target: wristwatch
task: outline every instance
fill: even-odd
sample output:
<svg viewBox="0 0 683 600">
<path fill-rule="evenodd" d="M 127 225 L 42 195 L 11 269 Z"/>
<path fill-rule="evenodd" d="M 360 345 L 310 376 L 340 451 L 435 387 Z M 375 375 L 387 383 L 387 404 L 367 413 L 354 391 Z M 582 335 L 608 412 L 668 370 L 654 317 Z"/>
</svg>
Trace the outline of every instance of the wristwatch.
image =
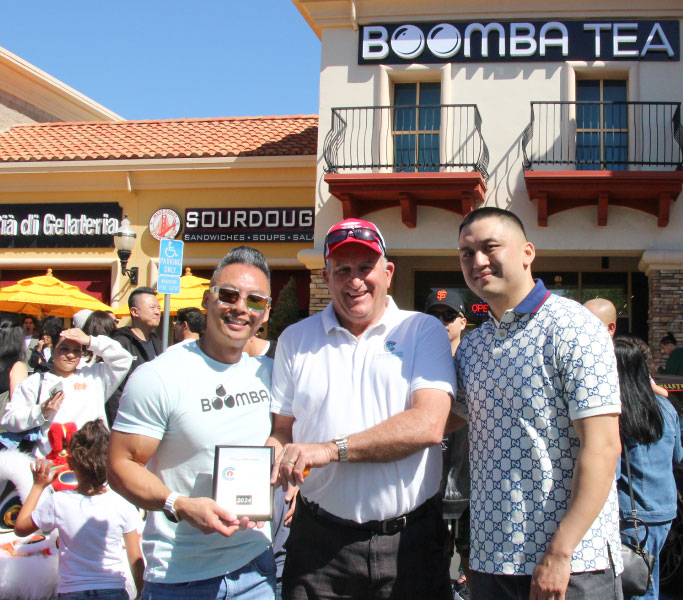
<svg viewBox="0 0 683 600">
<path fill-rule="evenodd" d="M 178 523 L 181 519 L 175 509 L 175 503 L 180 494 L 176 492 L 171 492 L 166 499 L 163 509 L 164 514 L 168 520 L 174 523 Z"/>
<path fill-rule="evenodd" d="M 338 446 L 339 460 L 341 462 L 348 462 L 348 435 L 338 435 L 331 440 Z"/>
</svg>

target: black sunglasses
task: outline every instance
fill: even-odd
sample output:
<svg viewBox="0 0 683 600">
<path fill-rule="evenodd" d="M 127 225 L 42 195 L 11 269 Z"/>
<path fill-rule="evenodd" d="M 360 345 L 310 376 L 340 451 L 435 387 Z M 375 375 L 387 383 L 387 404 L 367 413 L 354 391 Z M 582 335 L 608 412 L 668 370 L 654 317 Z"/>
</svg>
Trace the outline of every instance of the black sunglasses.
<svg viewBox="0 0 683 600">
<path fill-rule="evenodd" d="M 377 242 L 384 256 L 386 253 L 386 249 L 383 241 L 379 233 L 369 228 L 361 227 L 356 228 L 342 229 L 331 232 L 326 236 L 325 243 L 325 255 L 327 255 L 329 250 L 329 246 L 344 241 L 350 236 L 358 240 Z"/>
<path fill-rule="evenodd" d="M 458 317 L 462 316 L 462 313 L 452 310 L 448 310 L 444 311 L 438 311 L 427 313 L 441 320 L 444 324 L 448 324 L 454 321 Z"/>
<path fill-rule="evenodd" d="M 248 311 L 258 313 L 262 312 L 270 305 L 271 297 L 252 293 L 247 294 L 243 296 L 240 291 L 232 288 L 213 286 L 210 291 L 218 295 L 218 303 L 225 305 L 235 305 L 242 297 L 245 301 Z"/>
</svg>

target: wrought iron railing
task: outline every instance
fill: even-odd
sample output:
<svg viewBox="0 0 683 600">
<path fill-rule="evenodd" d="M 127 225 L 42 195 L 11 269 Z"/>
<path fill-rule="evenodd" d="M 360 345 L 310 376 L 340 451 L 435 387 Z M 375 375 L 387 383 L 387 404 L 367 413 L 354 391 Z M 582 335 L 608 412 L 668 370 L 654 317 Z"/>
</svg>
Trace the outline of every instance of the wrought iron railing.
<svg viewBox="0 0 683 600">
<path fill-rule="evenodd" d="M 402 105 L 398 106 L 380 106 L 333 108 L 331 129 L 326 136 L 323 153 L 328 173 L 350 172 L 450 172 L 465 169 L 478 170 L 487 181 L 489 153 L 481 132 L 482 121 L 476 105 Z"/>
<path fill-rule="evenodd" d="M 578 170 L 632 170 L 648 167 L 659 169 L 667 167 L 683 168 L 683 128 L 681 124 L 681 102 L 636 102 L 532 101 L 531 106 L 531 119 L 522 136 L 523 165 L 525 170 L 543 166 L 558 166 L 573 167 Z"/>
</svg>

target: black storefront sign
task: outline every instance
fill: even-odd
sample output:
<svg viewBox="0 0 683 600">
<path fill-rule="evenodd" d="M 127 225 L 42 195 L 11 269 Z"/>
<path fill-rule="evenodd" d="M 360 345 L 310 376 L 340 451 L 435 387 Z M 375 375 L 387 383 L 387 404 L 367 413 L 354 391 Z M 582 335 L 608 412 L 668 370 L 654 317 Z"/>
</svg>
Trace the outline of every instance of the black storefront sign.
<svg viewBox="0 0 683 600">
<path fill-rule="evenodd" d="M 680 37 L 678 20 L 627 20 L 538 21 L 478 21 L 394 23 L 362 25 L 359 32 L 358 65 L 379 64 L 499 62 L 540 62 L 573 60 L 590 61 L 626 60 L 631 61 L 680 61 Z"/>
<path fill-rule="evenodd" d="M 118 230 L 123 210 L 118 203 L 68 203 L 64 204 L 30 204 L 0 205 L 0 248 L 33 248 L 114 247 L 113 236 Z"/>
<path fill-rule="evenodd" d="M 187 209 L 185 213 L 183 241 L 190 242 L 312 242 L 314 231 L 314 212 L 312 208 L 290 207 L 270 207 L 268 208 L 219 208 Z"/>
</svg>

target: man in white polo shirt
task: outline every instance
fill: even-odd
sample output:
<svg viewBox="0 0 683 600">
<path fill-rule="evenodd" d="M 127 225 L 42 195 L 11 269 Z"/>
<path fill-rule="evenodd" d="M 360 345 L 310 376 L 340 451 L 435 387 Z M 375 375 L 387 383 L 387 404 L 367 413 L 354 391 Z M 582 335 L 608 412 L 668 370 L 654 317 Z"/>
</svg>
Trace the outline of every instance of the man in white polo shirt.
<svg viewBox="0 0 683 600">
<path fill-rule="evenodd" d="M 489 304 L 490 320 L 464 338 L 456 353 L 458 381 L 466 403 L 458 396 L 454 410 L 469 419 L 471 502 L 470 590 L 473 600 L 524 598 L 532 600 L 603 600 L 621 598 L 621 550 L 615 472 L 621 449 L 619 433 L 620 394 L 613 346 L 607 330 L 588 310 L 572 300 L 551 293 L 530 273 L 535 252 L 517 215 L 493 206 L 470 212 L 460 226 L 459 251 L 463 275 L 470 289 Z"/>
<path fill-rule="evenodd" d="M 452 598 L 444 545 L 446 532 L 440 509 L 441 441 L 454 390 L 454 371 L 448 337 L 442 325 L 430 315 L 400 310 L 387 294 L 395 267 L 387 260 L 385 243 L 375 224 L 358 219 L 348 219 L 333 226 L 327 234 L 324 252 L 326 267 L 324 274 L 333 300 L 324 311 L 287 328 L 279 339 L 272 380 L 273 444 L 280 447 L 272 479 L 302 487 L 289 539 L 283 579 L 283 596 L 286 600 L 319 597 L 367 598 L 442 599 Z"/>
</svg>

